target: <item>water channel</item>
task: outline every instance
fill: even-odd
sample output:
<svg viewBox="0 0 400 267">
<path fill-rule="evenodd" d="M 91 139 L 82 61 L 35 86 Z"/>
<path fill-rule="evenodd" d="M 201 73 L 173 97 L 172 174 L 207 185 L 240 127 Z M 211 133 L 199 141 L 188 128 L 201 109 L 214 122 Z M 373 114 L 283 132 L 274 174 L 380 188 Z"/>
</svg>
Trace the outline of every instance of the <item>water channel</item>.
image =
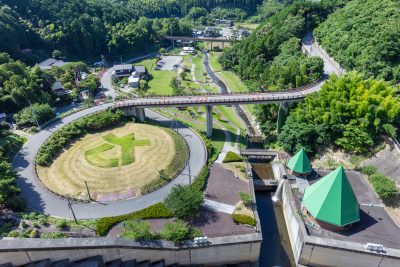
<svg viewBox="0 0 400 267">
<path fill-rule="evenodd" d="M 264 191 L 258 191 L 256 194 L 257 210 L 259 215 L 263 240 L 261 247 L 259 262 L 259 267 L 288 267 L 295 266 L 293 255 L 286 226 L 283 215 L 282 207 L 274 204 L 271 198 L 273 193 Z M 208 53 L 204 51 L 205 58 L 203 63 L 208 74 L 212 79 L 214 83 L 218 86 L 220 93 L 228 94 L 229 92 L 224 82 L 222 82 L 212 70 L 209 64 L 209 57 Z M 255 135 L 255 131 L 250 121 L 240 106 L 238 104 L 235 108 L 238 114 L 245 123 L 251 135 Z M 266 170 L 262 171 L 266 176 L 270 176 L 272 172 L 270 165 L 269 167 L 270 171 Z"/>
</svg>

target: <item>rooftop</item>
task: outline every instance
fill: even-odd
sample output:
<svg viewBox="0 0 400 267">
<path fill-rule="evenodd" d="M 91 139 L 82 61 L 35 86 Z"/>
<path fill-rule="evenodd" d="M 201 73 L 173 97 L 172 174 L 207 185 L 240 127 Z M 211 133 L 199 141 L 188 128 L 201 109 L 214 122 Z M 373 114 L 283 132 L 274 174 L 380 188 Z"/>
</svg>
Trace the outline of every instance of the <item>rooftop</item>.
<svg viewBox="0 0 400 267">
<path fill-rule="evenodd" d="M 61 67 L 69 63 L 70 62 L 65 62 L 62 60 L 58 60 L 53 58 L 49 58 L 43 61 L 38 64 L 40 69 L 51 69 L 53 67 L 58 66 L 56 67 Z"/>
<path fill-rule="evenodd" d="M 360 213 L 358 201 L 349 182 L 343 167 L 339 167 L 306 189 L 304 194 L 303 201 L 304 206 L 312 216 L 318 220 L 331 224 L 339 226 L 342 226 L 350 224 L 360 220 Z"/>
<path fill-rule="evenodd" d="M 307 154 L 306 154 L 304 149 L 303 148 L 295 154 L 288 162 L 288 167 L 293 171 L 303 174 L 312 171 L 312 168 L 309 160 Z"/>
<path fill-rule="evenodd" d="M 122 70 L 132 70 L 133 68 L 134 67 L 130 64 L 117 64 L 119 65 L 114 65 L 113 69 L 117 71 Z"/>
</svg>

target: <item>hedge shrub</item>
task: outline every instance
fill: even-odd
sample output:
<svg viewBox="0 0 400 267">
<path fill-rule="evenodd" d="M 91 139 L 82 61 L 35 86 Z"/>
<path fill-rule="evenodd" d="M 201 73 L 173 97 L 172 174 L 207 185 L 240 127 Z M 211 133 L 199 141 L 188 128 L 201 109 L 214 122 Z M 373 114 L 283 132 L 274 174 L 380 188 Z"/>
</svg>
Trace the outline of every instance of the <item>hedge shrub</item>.
<svg viewBox="0 0 400 267">
<path fill-rule="evenodd" d="M 241 162 L 242 160 L 242 158 L 237 154 L 231 151 L 229 151 L 226 155 L 224 161 L 223 159 L 223 163 L 236 162 Z"/>
<path fill-rule="evenodd" d="M 190 186 L 191 187 L 196 190 L 203 191 L 205 188 L 206 182 L 209 175 L 209 169 L 207 165 L 203 166 L 203 167 L 195 180 Z"/>
<path fill-rule="evenodd" d="M 398 192 L 398 190 L 394 181 L 384 175 L 379 173 L 376 173 L 369 176 L 369 179 L 375 191 L 379 196 L 381 198 L 384 200 L 387 200 L 395 196 Z"/>
<path fill-rule="evenodd" d="M 157 203 L 142 210 L 131 213 L 118 216 L 100 218 L 96 222 L 97 236 L 105 236 L 110 229 L 117 224 L 123 221 L 130 220 L 146 219 L 159 218 L 169 218 L 173 217 L 172 212 L 168 210 L 166 206 L 162 203 Z"/>
<path fill-rule="evenodd" d="M 254 218 L 247 215 L 239 214 L 232 214 L 232 219 L 237 223 L 249 225 L 254 226 L 256 226 L 257 223 L 255 219 Z"/>
<path fill-rule="evenodd" d="M 365 166 L 363 166 L 361 170 L 362 173 L 367 175 L 369 176 L 376 173 L 377 172 L 377 168 L 375 166 L 367 165 Z"/>
<path fill-rule="evenodd" d="M 126 117 L 124 113 L 121 111 L 109 109 L 100 113 L 93 114 L 83 118 L 77 120 L 65 126 L 53 134 L 42 146 L 37 154 L 36 163 L 42 166 L 50 166 L 55 158 L 64 148 L 67 145 L 73 140 L 78 138 L 84 135 L 89 132 L 93 132 L 120 124 L 120 123 L 125 121 Z"/>
</svg>

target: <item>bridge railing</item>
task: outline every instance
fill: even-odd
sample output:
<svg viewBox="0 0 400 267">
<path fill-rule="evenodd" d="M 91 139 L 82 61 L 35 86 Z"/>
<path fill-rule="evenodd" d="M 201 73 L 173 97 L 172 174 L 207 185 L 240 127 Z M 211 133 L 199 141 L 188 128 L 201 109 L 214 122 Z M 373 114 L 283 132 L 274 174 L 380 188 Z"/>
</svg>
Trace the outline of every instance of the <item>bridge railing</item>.
<svg viewBox="0 0 400 267">
<path fill-rule="evenodd" d="M 281 90 L 277 91 L 260 91 L 250 92 L 246 91 L 240 92 L 231 92 L 223 94 L 219 93 L 202 93 L 194 95 L 185 94 L 169 95 L 155 95 L 157 94 L 150 95 L 143 97 L 134 98 L 134 99 L 151 98 L 161 98 L 182 97 L 189 97 L 210 96 L 214 96 L 235 95 L 240 95 L 255 94 L 253 95 L 260 94 L 285 94 L 295 92 L 299 92 L 307 90 L 319 85 L 321 83 L 326 79 L 322 78 L 321 78 L 316 81 L 316 82 L 306 85 L 294 88 Z M 129 99 L 133 99 L 131 98 L 126 98 Z"/>
</svg>

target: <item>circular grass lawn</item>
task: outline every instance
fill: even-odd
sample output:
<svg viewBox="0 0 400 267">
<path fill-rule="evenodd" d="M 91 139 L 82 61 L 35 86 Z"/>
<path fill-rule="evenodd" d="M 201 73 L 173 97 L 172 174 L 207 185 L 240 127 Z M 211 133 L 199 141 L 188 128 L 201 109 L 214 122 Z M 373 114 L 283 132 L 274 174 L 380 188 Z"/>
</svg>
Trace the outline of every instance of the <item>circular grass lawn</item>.
<svg viewBox="0 0 400 267">
<path fill-rule="evenodd" d="M 85 200 L 89 199 L 85 184 L 87 182 L 92 199 L 100 201 L 111 201 L 135 197 L 155 189 L 165 183 L 166 180 L 176 177 L 184 169 L 189 151 L 187 145 L 181 136 L 175 132 L 167 128 L 147 124 L 129 123 L 121 127 L 93 134 L 89 134 L 76 141 L 61 154 L 57 158 L 50 167 L 37 166 L 38 175 L 43 184 L 52 191 L 58 194 Z"/>
</svg>

